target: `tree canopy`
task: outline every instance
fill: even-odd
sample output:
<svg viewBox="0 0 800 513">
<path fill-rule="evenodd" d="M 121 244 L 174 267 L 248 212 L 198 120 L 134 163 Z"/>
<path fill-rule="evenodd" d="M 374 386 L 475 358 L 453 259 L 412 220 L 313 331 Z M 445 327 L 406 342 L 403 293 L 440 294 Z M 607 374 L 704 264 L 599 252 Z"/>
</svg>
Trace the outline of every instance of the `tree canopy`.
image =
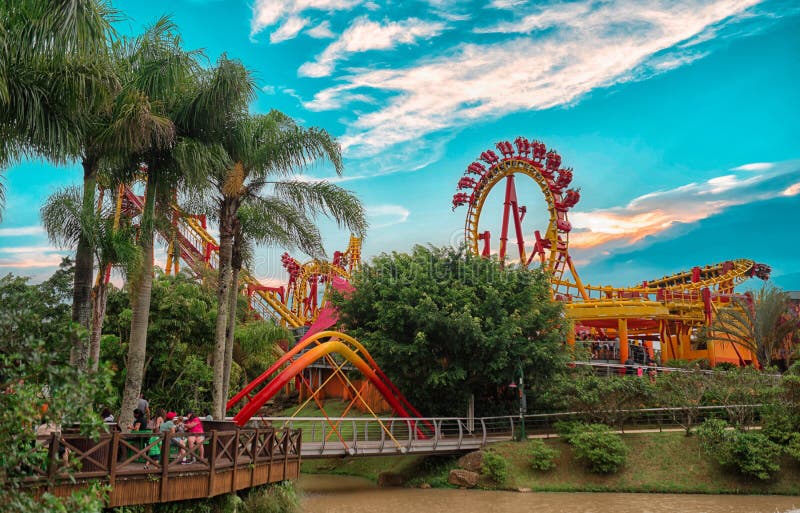
<svg viewBox="0 0 800 513">
<path fill-rule="evenodd" d="M 512 406 L 501 399 L 512 399 L 506 387 L 516 379 L 521 365 L 527 383 L 535 388 L 563 368 L 566 356 L 561 346 L 568 326 L 564 319 L 561 305 L 551 300 L 549 280 L 543 272 L 500 267 L 498 261 L 474 256 L 456 249 L 416 246 L 411 253 L 380 254 L 353 276 L 354 292 L 333 297 L 344 328 L 366 346 L 378 364 L 424 415 L 464 415 L 471 394 L 475 396 L 477 415 L 497 413 Z"/>
</svg>

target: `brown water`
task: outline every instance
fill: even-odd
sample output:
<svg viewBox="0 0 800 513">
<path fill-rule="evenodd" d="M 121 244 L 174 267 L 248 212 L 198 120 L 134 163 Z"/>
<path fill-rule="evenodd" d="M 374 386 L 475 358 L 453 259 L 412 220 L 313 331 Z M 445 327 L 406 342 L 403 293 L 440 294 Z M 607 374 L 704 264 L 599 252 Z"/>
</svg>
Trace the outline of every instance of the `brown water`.
<svg viewBox="0 0 800 513">
<path fill-rule="evenodd" d="M 708 495 L 595 493 L 526 493 L 444 489 L 379 488 L 367 480 L 351 477 L 315 475 L 303 475 L 298 484 L 303 496 L 302 507 L 305 513 L 523 513 L 531 512 L 542 513 L 777 513 L 800 512 L 800 497 Z"/>
</svg>

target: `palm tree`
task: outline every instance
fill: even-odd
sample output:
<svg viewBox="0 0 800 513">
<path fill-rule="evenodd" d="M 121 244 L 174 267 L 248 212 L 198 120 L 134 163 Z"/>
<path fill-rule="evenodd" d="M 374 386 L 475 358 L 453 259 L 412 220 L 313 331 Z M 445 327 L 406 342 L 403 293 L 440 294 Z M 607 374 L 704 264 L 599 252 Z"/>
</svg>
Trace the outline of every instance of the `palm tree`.
<svg viewBox="0 0 800 513">
<path fill-rule="evenodd" d="M 90 219 L 94 207 L 98 173 L 102 163 L 113 162 L 131 154 L 135 154 L 148 148 L 163 149 L 173 144 L 175 135 L 172 121 L 159 112 L 148 96 L 141 94 L 135 83 L 136 76 L 129 72 L 129 46 L 124 39 L 112 42 L 110 49 L 109 65 L 114 71 L 114 81 L 110 84 L 106 95 L 107 101 L 94 105 L 92 110 L 85 112 L 82 132 L 79 138 L 80 154 L 83 170 L 83 183 L 82 218 Z M 91 232 L 80 232 L 76 251 L 72 314 L 73 321 L 88 329 L 93 310 L 92 305 L 92 286 L 93 278 Z M 79 368 L 86 368 L 90 350 L 79 337 L 74 337 L 71 362 Z"/>
<path fill-rule="evenodd" d="M 93 250 L 93 255 L 98 269 L 102 270 L 109 266 L 117 266 L 127 277 L 142 263 L 135 241 L 135 231 L 129 223 L 120 225 L 115 222 L 113 208 L 103 207 L 97 210 L 91 209 L 88 218 L 83 210 L 84 194 L 78 187 L 70 186 L 56 191 L 48 197 L 40 211 L 42 222 L 50 240 L 60 248 L 73 249 L 89 234 L 88 244 Z M 108 287 L 106 281 L 101 277 L 93 288 L 92 313 L 88 349 L 89 370 L 97 371 L 100 357 L 100 338 L 105 315 Z"/>
<path fill-rule="evenodd" d="M 712 341 L 729 342 L 733 341 L 750 350 L 755 354 L 761 366 L 765 368 L 771 366 L 774 354 L 783 347 L 788 337 L 798 331 L 798 319 L 791 309 L 788 293 L 766 283 L 752 298 L 734 297 L 730 306 L 720 310 L 711 325 L 708 340 Z"/>
<path fill-rule="evenodd" d="M 161 101 L 176 127 L 176 144 L 168 149 L 152 148 L 137 155 L 137 160 L 145 165 L 147 173 L 144 205 L 140 224 L 141 228 L 140 243 L 143 254 L 142 271 L 131 284 L 133 311 L 125 390 L 123 394 L 123 424 L 135 406 L 142 382 L 151 286 L 155 204 L 168 205 L 172 198 L 171 192 L 179 188 L 189 192 L 206 186 L 209 177 L 215 170 L 231 168 L 228 155 L 218 141 L 233 119 L 245 112 L 253 91 L 247 71 L 240 63 L 222 56 L 215 67 L 209 70 L 197 68 L 194 55 L 180 50 L 180 39 L 170 31 L 167 38 L 154 48 L 148 48 L 143 64 L 155 58 L 155 64 L 144 65 L 134 59 L 134 68 L 141 66 L 145 78 L 139 82 L 149 96 L 163 95 Z M 174 94 L 164 94 L 165 85 L 168 91 L 175 83 Z M 186 63 L 175 70 L 176 64 Z"/>
<path fill-rule="evenodd" d="M 185 51 L 173 23 L 167 18 L 161 18 L 141 36 L 121 43 L 118 48 L 119 61 L 123 67 L 123 88 L 118 97 L 139 96 L 147 101 L 155 114 L 170 121 L 176 137 L 169 145 L 161 145 L 159 140 L 153 140 L 138 150 L 121 157 L 114 167 L 120 174 L 114 178 L 124 183 L 129 183 L 145 174 L 146 179 L 144 203 L 139 221 L 140 226 L 138 244 L 143 263 L 128 281 L 131 297 L 132 317 L 126 368 L 126 379 L 123 394 L 121 425 L 129 424 L 141 390 L 146 350 L 146 340 L 153 274 L 154 232 L 157 200 L 166 203 L 172 191 L 184 177 L 183 173 L 194 158 L 199 174 L 203 171 L 204 157 L 197 156 L 204 153 L 195 142 L 181 134 L 175 115 L 193 89 L 193 83 L 199 68 L 195 53 Z"/>
<path fill-rule="evenodd" d="M 108 85 L 114 82 L 105 61 L 106 41 L 112 32 L 111 23 L 117 15 L 103 0 L 17 0 L 0 4 L 0 17 L 3 21 L 0 31 L 0 169 L 22 156 L 38 154 L 57 162 L 65 162 L 79 155 L 79 140 L 86 114 L 92 106 L 105 101 Z M 4 187 L 0 182 L 0 211 L 3 207 Z"/>
<path fill-rule="evenodd" d="M 220 233 L 220 282 L 218 294 L 219 303 L 214 358 L 213 414 L 219 418 L 223 415 L 232 358 L 236 299 L 241 258 L 237 257 L 237 266 L 232 266 L 235 252 L 241 252 L 242 239 L 247 233 L 241 230 L 240 209 L 248 202 L 260 212 L 258 229 L 250 232 L 260 242 L 275 243 L 290 247 L 299 247 L 313 256 L 323 256 L 321 237 L 312 219 L 317 214 L 328 216 L 352 231 L 362 233 L 366 227 L 363 207 L 356 197 L 348 191 L 327 182 L 307 183 L 291 178 L 300 168 L 319 159 L 325 159 L 332 163 L 338 175 L 342 173 L 341 151 L 335 140 L 324 129 L 300 127 L 293 119 L 278 111 L 273 111 L 266 115 L 246 116 L 237 120 L 224 135 L 222 143 L 233 164 L 215 177 Z M 238 234 L 240 247 L 235 249 Z"/>
</svg>

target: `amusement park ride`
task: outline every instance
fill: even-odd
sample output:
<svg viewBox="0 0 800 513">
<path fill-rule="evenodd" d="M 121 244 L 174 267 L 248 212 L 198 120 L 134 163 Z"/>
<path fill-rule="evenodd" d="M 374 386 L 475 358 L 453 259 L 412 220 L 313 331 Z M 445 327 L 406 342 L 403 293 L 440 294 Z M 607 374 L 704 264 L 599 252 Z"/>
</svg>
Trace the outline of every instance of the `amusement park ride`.
<svg viewBox="0 0 800 513">
<path fill-rule="evenodd" d="M 491 149 L 483 152 L 458 181 L 458 191 L 453 197 L 453 209 L 466 205 L 465 242 L 468 250 L 477 255 L 492 257 L 491 232 L 484 227 L 493 190 L 502 190 L 502 217 L 497 255 L 501 263 L 541 268 L 550 276 L 553 298 L 564 303 L 566 314 L 575 327 L 566 341 L 574 345 L 576 338 L 608 342 L 617 348 L 620 362 L 627 363 L 631 347 L 640 347 L 652 357 L 657 342 L 663 359 L 706 359 L 713 365 L 724 361 L 739 365 L 758 364 L 751 351 L 734 342 L 709 342 L 700 347 L 696 337 L 697 331 L 710 325 L 718 309 L 728 305 L 736 294 L 734 287 L 751 277 L 769 278 L 770 267 L 745 259 L 731 260 L 644 282 L 632 287 L 599 286 L 582 283 L 569 252 L 569 237 L 572 227 L 567 215 L 580 199 L 580 191 L 570 187 L 574 171 L 563 167 L 560 155 L 540 142 L 519 137 L 512 143 L 504 141 L 495 144 L 500 156 Z M 226 403 L 237 424 L 244 425 L 274 396 L 293 383 L 302 403 L 293 416 L 313 400 L 327 419 L 323 399 L 332 395 L 349 400 L 342 417 L 355 408 L 377 417 L 376 412 L 390 407 L 398 417 L 421 417 L 358 341 L 344 333 L 329 330 L 337 323 L 337 314 L 328 302 L 330 292 L 353 290 L 347 281 L 360 264 L 361 239 L 352 236 L 344 252 L 336 252 L 330 262 L 315 259 L 303 264 L 285 253 L 280 259 L 289 276 L 287 286 L 266 286 L 244 269 L 240 276 L 251 307 L 262 319 L 270 317 L 288 328 L 305 328 L 305 334 L 272 366 Z M 181 260 L 198 276 L 218 266 L 218 244 L 208 232 L 205 216 L 189 214 L 173 203 L 171 228 L 159 232 L 168 245 L 167 273 L 178 272 Z M 517 193 L 518 180 L 527 180 L 539 188 L 547 206 L 547 228 L 529 233 L 522 227 L 527 211 Z M 116 197 L 116 223 L 123 214 L 132 218 L 140 214 L 145 201 L 129 187 L 120 185 Z M 340 421 L 328 420 L 331 428 L 327 436 L 344 441 L 339 430 Z M 365 379 L 358 381 L 351 379 L 349 371 L 357 369 Z M 432 426 L 419 425 L 419 436 L 424 438 Z M 108 281 L 110 268 L 103 275 Z M 389 438 L 392 431 L 384 427 Z"/>
<path fill-rule="evenodd" d="M 644 281 L 632 287 L 599 286 L 584 284 L 578 274 L 569 252 L 569 237 L 572 227 L 567 215 L 580 199 L 580 191 L 569 187 L 573 178 L 573 169 L 562 167 L 562 156 L 540 142 L 518 137 L 513 144 L 505 140 L 496 144 L 499 155 L 490 149 L 480 154 L 479 160 L 468 165 L 457 186 L 459 191 L 453 197 L 453 209 L 466 205 L 465 240 L 469 252 L 487 257 L 491 255 L 491 231 L 483 230 L 482 216 L 494 187 L 504 189 L 502 215 L 497 256 L 501 262 L 512 262 L 526 267 L 539 266 L 550 275 L 553 298 L 564 303 L 567 315 L 576 325 L 567 342 L 574 344 L 577 336 L 595 341 L 609 341 L 618 347 L 620 362 L 626 362 L 633 343 L 644 348 L 653 358 L 654 342 L 659 342 L 663 362 L 673 359 L 706 359 L 713 365 L 724 361 L 740 366 L 757 362 L 750 350 L 733 342 L 707 342 L 705 346 L 697 345 L 696 332 L 710 325 L 718 309 L 731 303 L 735 286 L 752 277 L 769 279 L 770 267 L 750 260 L 738 259 L 692 269 L 665 277 Z M 549 217 L 546 229 L 533 231 L 532 238 L 526 239 L 522 224 L 527 210 L 517 197 L 517 180 L 532 180 L 544 195 Z M 509 241 L 509 223 L 513 223 L 513 243 Z"/>
</svg>

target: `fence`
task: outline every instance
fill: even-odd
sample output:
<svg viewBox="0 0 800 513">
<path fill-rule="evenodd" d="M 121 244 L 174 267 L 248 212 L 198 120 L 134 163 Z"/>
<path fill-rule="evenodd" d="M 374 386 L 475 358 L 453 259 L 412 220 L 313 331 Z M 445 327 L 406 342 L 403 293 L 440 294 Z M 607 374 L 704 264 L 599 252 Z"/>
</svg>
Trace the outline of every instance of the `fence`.
<svg viewBox="0 0 800 513">
<path fill-rule="evenodd" d="M 267 483 L 298 477 L 302 446 L 300 431 L 287 429 L 279 431 L 269 428 L 216 430 L 201 434 L 106 433 L 95 440 L 78 434 L 54 433 L 46 437 L 39 437 L 32 451 L 32 464 L 9 474 L 9 478 L 39 494 L 47 491 L 61 497 L 97 481 L 110 487 L 107 507 L 166 502 L 213 496 Z M 189 450 L 187 436 L 203 437 Z M 184 457 L 192 457 L 195 461 L 183 464 Z"/>
</svg>

